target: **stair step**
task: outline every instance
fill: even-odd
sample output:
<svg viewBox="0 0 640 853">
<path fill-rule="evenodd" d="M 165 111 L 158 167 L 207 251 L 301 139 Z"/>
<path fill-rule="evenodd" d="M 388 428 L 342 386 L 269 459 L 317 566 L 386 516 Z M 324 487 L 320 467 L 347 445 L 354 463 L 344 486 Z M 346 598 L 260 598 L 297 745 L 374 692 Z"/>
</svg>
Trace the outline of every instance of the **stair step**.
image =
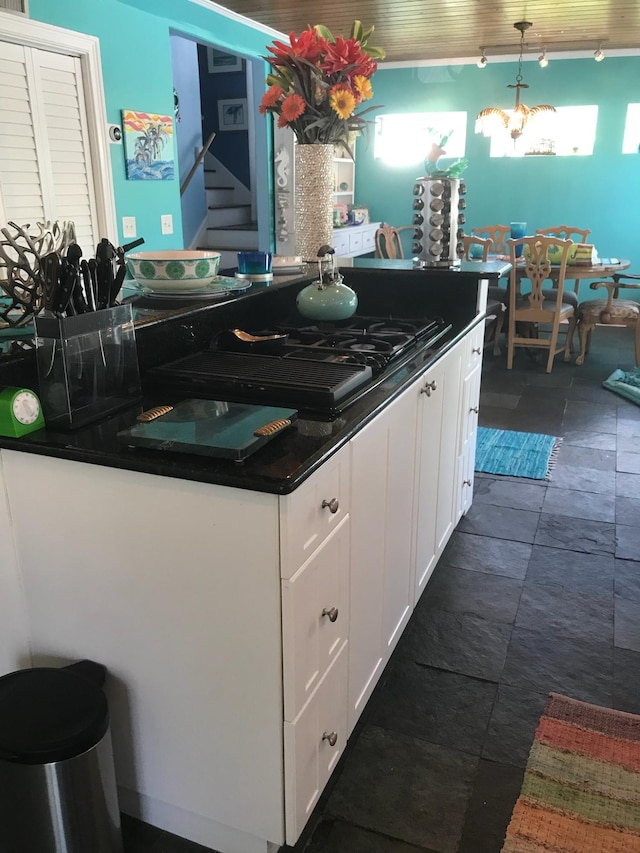
<svg viewBox="0 0 640 853">
<path fill-rule="evenodd" d="M 252 228 L 251 215 L 251 205 L 238 205 L 209 205 L 207 216 L 207 228 L 227 228 L 231 227 L 244 228 Z"/>
<path fill-rule="evenodd" d="M 258 229 L 256 223 L 250 223 L 247 225 L 216 228 L 212 227 L 207 228 L 205 240 L 207 247 L 211 249 L 220 250 L 231 252 L 236 252 L 240 250 L 258 250 Z"/>
<path fill-rule="evenodd" d="M 239 209 L 250 209 L 252 205 L 248 204 L 210 204 L 208 206 L 208 210 L 216 210 Z"/>
<path fill-rule="evenodd" d="M 220 226 L 207 227 L 207 231 L 223 231 L 227 232 L 252 231 L 258 231 L 258 224 L 254 222 L 248 222 L 248 223 Z"/>
</svg>

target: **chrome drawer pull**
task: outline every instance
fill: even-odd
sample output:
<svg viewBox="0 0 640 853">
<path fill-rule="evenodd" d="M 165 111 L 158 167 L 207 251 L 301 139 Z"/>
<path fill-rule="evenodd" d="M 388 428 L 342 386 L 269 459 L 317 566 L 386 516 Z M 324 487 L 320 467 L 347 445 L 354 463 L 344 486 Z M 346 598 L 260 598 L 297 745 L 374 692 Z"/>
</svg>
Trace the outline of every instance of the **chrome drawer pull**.
<svg viewBox="0 0 640 853">
<path fill-rule="evenodd" d="M 322 508 L 329 508 L 330 512 L 333 514 L 337 513 L 339 506 L 339 501 L 337 498 L 333 498 L 329 501 L 325 500 L 322 501 Z"/>
<path fill-rule="evenodd" d="M 334 607 L 330 609 L 324 608 L 322 612 L 322 616 L 328 616 L 330 622 L 335 623 L 338 617 L 339 613 L 338 608 Z"/>
<path fill-rule="evenodd" d="M 480 355 L 482 351 L 483 350 L 479 347 L 472 349 L 472 353 Z"/>
<path fill-rule="evenodd" d="M 331 732 L 329 733 L 325 731 L 322 736 L 322 741 L 327 740 L 332 747 L 336 745 L 337 739 L 337 732 Z"/>
<path fill-rule="evenodd" d="M 466 479 L 463 481 L 463 485 L 470 486 L 472 485 L 472 483 L 471 479 Z"/>
<path fill-rule="evenodd" d="M 424 393 L 430 396 L 432 391 L 437 390 L 437 384 L 435 380 L 427 383 L 424 388 L 421 389 L 420 393 Z"/>
<path fill-rule="evenodd" d="M 473 406 L 475 407 L 471 407 L 469 411 L 477 414 L 479 413 L 479 407 L 477 406 Z"/>
</svg>

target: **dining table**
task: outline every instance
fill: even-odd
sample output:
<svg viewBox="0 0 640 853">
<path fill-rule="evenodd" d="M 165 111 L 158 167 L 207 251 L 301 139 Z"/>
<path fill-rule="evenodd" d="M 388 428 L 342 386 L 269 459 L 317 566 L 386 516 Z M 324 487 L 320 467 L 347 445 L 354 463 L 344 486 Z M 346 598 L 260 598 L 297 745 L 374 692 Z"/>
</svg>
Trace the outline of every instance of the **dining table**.
<svg viewBox="0 0 640 853">
<path fill-rule="evenodd" d="M 578 294 L 581 280 L 609 278 L 629 268 L 631 264 L 630 260 L 626 259 L 610 258 L 604 258 L 600 262 L 588 265 L 576 264 L 566 266 L 565 281 L 574 280 L 574 292 Z M 516 263 L 516 275 L 519 280 L 524 277 L 525 265 L 523 258 L 522 263 Z M 557 278 L 558 267 L 552 267 L 550 279 L 554 280 L 554 273 Z"/>
</svg>

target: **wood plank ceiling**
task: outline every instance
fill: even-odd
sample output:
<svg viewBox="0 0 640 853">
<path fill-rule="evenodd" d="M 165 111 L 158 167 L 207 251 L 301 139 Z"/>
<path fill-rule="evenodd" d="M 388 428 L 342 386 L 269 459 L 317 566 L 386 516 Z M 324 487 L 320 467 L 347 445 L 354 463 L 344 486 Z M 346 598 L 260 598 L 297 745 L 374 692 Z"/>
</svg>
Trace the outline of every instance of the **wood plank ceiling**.
<svg viewBox="0 0 640 853">
<path fill-rule="evenodd" d="M 480 46 L 489 46 L 487 56 L 518 53 L 519 35 L 513 26 L 516 21 L 527 20 L 534 24 L 525 37 L 528 50 L 537 50 L 544 45 L 550 55 L 556 50 L 578 49 L 594 51 L 601 42 L 603 50 L 640 48 L 640 0 L 484 0 L 340 0 L 222 0 L 221 5 L 233 11 L 284 33 L 299 32 L 309 24 L 323 23 L 336 34 L 348 35 L 353 19 L 360 19 L 365 26 L 376 25 L 371 43 L 384 48 L 390 62 L 480 57 Z"/>
</svg>

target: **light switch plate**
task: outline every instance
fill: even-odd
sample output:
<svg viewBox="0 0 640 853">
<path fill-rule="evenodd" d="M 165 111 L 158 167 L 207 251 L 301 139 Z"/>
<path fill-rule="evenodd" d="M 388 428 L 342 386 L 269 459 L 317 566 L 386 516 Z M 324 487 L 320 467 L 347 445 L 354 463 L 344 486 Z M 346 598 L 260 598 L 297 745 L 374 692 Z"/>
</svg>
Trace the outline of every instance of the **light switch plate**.
<svg viewBox="0 0 640 853">
<path fill-rule="evenodd" d="M 161 231 L 163 235 L 173 234 L 173 219 L 171 214 L 161 215 Z"/>
<path fill-rule="evenodd" d="M 132 216 L 123 216 L 122 219 L 122 227 L 123 237 L 128 238 L 136 238 L 136 218 Z"/>
</svg>

